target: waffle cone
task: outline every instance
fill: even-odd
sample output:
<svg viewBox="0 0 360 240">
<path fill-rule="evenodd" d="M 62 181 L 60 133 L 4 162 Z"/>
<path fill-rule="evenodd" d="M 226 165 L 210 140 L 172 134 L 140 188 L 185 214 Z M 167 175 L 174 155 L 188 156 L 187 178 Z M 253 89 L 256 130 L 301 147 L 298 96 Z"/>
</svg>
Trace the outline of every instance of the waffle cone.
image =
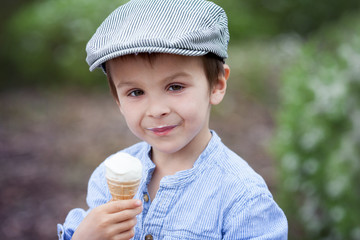
<svg viewBox="0 0 360 240">
<path fill-rule="evenodd" d="M 136 193 L 138 189 L 140 182 L 140 180 L 128 182 L 120 182 L 109 179 L 107 179 L 109 190 L 112 196 L 112 201 L 121 200 L 132 199 Z"/>
</svg>

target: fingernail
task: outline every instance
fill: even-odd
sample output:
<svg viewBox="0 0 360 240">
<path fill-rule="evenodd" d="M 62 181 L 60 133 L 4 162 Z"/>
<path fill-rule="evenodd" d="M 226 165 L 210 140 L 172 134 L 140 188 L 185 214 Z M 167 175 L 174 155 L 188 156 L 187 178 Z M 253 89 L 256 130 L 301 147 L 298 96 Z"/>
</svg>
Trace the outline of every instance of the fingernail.
<svg viewBox="0 0 360 240">
<path fill-rule="evenodd" d="M 141 200 L 136 200 L 135 204 L 137 205 L 135 206 L 140 206 L 142 204 Z"/>
</svg>

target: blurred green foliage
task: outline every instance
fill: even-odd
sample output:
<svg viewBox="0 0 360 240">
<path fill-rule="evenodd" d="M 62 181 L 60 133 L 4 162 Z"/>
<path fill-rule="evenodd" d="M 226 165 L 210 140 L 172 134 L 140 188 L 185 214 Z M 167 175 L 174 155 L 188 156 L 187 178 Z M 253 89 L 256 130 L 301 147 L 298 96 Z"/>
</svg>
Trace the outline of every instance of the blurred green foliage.
<svg viewBox="0 0 360 240">
<path fill-rule="evenodd" d="M 290 239 L 360 239 L 360 160 L 360 28 L 360 15 L 346 17 L 335 25 L 320 30 L 303 48 L 296 62 L 288 69 L 284 75 L 281 88 L 281 106 L 278 112 L 275 150 L 280 171 L 279 196 L 280 204 L 285 210 L 290 222 Z M 298 232 L 305 233 L 301 237 L 295 238 Z M 297 227 L 299 232 L 294 231 Z"/>
<path fill-rule="evenodd" d="M 360 1 L 356 0 L 348 0 L 344 1 L 332 0 L 319 0 L 317 1 L 307 0 L 243 0 L 215 0 L 215 2 L 222 6 L 227 12 L 229 19 L 229 26 L 231 38 L 237 40 L 260 38 L 264 38 L 281 33 L 296 33 L 302 36 L 306 37 L 324 25 L 338 20 L 342 16 L 360 8 Z"/>
<path fill-rule="evenodd" d="M 2 49 L 0 53 L 0 69 L 4 80 L 0 82 L 0 88 L 5 88 L 10 86 L 57 85 L 90 86 L 102 81 L 104 77 L 100 71 L 89 73 L 87 64 L 85 62 L 85 47 L 86 43 L 106 16 L 119 5 L 123 4 L 126 0 L 111 1 L 107 0 L 102 1 L 88 0 L 35 0 L 29 1 L 15 0 L 10 3 L 6 3 L 1 11 L 3 20 L 0 26 L 0 38 Z M 224 8 L 228 14 L 231 39 L 230 44 L 234 45 L 245 40 L 266 39 L 281 34 L 292 32 L 305 36 L 331 20 L 335 21 L 338 17 L 351 10 L 359 8 L 360 2 L 356 0 L 339 1 L 329 0 L 310 1 L 298 0 L 289 1 L 285 0 L 213 0 Z"/>
<path fill-rule="evenodd" d="M 85 59 L 86 55 L 85 50 L 86 43 L 106 16 L 119 5 L 125 1 L 102 1 L 102 2 L 91 0 L 49 0 L 47 1 L 38 1 L 22 8 L 11 17 L 4 28 L 3 40 L 2 38 L 3 49 L 1 59 L 1 64 L 4 69 L 3 73 L 8 74 L 7 78 L 8 82 L 1 82 L 2 86 L 15 85 L 64 85 L 68 84 L 85 86 L 94 84 L 99 78 L 103 78 L 103 74 L 99 71 L 90 74 Z"/>
<path fill-rule="evenodd" d="M 239 92 L 247 97 L 260 102 L 270 109 L 275 109 L 278 104 L 277 88 L 279 88 L 278 84 L 278 80 L 281 75 L 284 68 L 292 63 L 296 58 L 304 41 L 297 35 L 291 35 L 289 34 L 276 37 L 270 40 L 266 40 L 253 42 L 244 42 L 238 45 L 232 45 L 229 49 L 230 55 L 226 62 L 231 68 L 231 78 L 228 84 L 227 92 L 231 94 L 239 94 Z"/>
</svg>

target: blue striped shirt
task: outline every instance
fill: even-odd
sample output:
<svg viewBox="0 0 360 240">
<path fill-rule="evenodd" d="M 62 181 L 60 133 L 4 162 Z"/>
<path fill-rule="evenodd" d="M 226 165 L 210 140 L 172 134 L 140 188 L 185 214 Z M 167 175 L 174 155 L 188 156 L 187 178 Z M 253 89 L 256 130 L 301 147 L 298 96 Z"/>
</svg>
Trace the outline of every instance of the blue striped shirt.
<svg viewBox="0 0 360 240">
<path fill-rule="evenodd" d="M 286 218 L 283 212 L 275 202 L 264 181 L 245 161 L 223 144 L 215 132 L 212 132 L 213 136 L 208 145 L 199 157 L 191 169 L 179 172 L 174 175 L 165 177 L 161 180 L 159 189 L 155 198 L 151 201 L 146 202 L 142 196 L 148 195 L 147 187 L 155 167 L 149 156 L 152 147 L 144 142 L 136 144 L 124 151 L 139 158 L 142 162 L 144 169 L 143 178 L 135 198 L 142 199 L 143 203 L 143 212 L 137 216 L 137 222 L 134 239 L 145 239 L 145 235 L 152 235 L 153 239 L 272 239 L 287 239 L 288 226 Z M 70 211 L 63 225 L 58 225 L 59 239 L 70 239 L 76 228 L 89 211 L 94 208 L 111 200 L 105 177 L 105 169 L 103 163 L 93 173 L 89 182 L 87 200 L 90 210 L 77 209 Z"/>
</svg>

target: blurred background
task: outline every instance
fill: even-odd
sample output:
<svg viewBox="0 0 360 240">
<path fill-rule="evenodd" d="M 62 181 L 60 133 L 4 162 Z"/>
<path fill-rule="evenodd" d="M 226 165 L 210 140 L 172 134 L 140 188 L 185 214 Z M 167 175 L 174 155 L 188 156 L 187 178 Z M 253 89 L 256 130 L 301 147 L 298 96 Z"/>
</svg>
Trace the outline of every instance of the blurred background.
<svg viewBox="0 0 360 240">
<path fill-rule="evenodd" d="M 286 213 L 289 221 L 289 239 L 360 239 L 360 9 L 360 1 L 310 0 L 221 0 L 215 1 L 227 11 L 231 38 L 228 63 L 232 69 L 227 95 L 223 103 L 213 109 L 211 128 L 215 129 L 226 144 L 245 159 L 266 181 L 276 200 Z M 90 73 L 85 60 L 85 45 L 103 19 L 115 8 L 126 1 L 64 0 L 4 0 L 0 12 L 0 184 L 0 239 L 56 239 L 56 223 L 63 223 L 69 210 L 77 207 L 86 208 L 85 200 L 88 180 L 94 168 L 109 155 L 138 141 L 128 130 L 109 92 L 105 77 L 100 70 Z"/>
</svg>

